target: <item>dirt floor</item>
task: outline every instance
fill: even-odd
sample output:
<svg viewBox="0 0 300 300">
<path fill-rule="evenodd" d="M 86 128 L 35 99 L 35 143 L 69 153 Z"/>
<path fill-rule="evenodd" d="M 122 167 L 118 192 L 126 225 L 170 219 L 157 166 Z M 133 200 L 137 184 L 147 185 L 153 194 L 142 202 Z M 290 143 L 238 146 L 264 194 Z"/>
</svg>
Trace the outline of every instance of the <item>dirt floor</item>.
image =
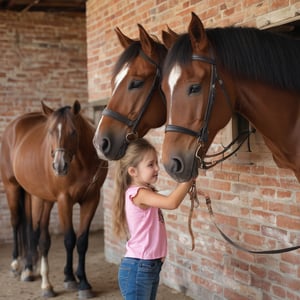
<svg viewBox="0 0 300 300">
<path fill-rule="evenodd" d="M 99 231 L 91 234 L 88 252 L 86 269 L 88 278 L 93 288 L 95 295 L 95 299 L 102 299 L 115 300 L 122 299 L 118 288 L 117 277 L 118 266 L 105 261 L 103 250 L 103 232 Z M 41 296 L 40 278 L 33 282 L 23 282 L 13 276 L 10 270 L 12 244 L 0 245 L 0 299 L 17 300 L 29 300 L 46 299 Z M 52 237 L 52 244 L 49 255 L 50 271 L 50 279 L 55 291 L 58 295 L 55 299 L 63 300 L 78 299 L 77 292 L 72 292 L 64 290 L 63 281 L 64 277 L 63 273 L 63 269 L 65 262 L 65 252 L 63 244 L 63 236 L 56 235 Z M 186 300 L 191 299 L 163 285 L 160 285 L 157 300 Z M 77 258 L 73 261 L 77 263 Z"/>
</svg>

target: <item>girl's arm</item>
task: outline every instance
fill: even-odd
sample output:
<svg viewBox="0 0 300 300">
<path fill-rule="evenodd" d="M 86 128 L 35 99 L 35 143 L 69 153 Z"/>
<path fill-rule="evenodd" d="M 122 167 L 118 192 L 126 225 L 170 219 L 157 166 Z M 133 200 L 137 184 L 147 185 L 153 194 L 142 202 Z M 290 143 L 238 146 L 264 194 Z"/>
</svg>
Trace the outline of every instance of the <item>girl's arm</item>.
<svg viewBox="0 0 300 300">
<path fill-rule="evenodd" d="M 145 189 L 143 188 L 139 189 L 138 194 L 134 197 L 133 202 L 137 205 L 142 208 L 153 207 L 157 207 L 159 208 L 172 210 L 177 208 L 183 200 L 188 192 L 194 180 L 194 178 L 188 182 L 180 183 L 178 185 L 172 193 L 168 196 L 162 195 L 156 192 L 149 189 Z"/>
</svg>

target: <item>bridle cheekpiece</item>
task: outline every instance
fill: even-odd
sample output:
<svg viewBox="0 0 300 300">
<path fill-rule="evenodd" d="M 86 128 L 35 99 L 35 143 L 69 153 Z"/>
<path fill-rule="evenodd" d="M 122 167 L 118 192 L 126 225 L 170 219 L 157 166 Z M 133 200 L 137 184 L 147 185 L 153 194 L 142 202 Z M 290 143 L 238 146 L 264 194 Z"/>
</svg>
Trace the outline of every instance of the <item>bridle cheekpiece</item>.
<svg viewBox="0 0 300 300">
<path fill-rule="evenodd" d="M 152 59 L 148 56 L 141 50 L 140 49 L 139 53 L 144 59 L 156 67 L 156 70 L 155 75 L 153 79 L 151 87 L 148 94 L 138 115 L 134 120 L 132 120 L 121 114 L 117 112 L 107 108 L 104 109 L 102 113 L 103 116 L 107 116 L 112 118 L 128 126 L 131 130 L 126 136 L 126 142 L 128 143 L 133 140 L 138 138 L 137 128 L 143 116 L 149 105 L 154 91 L 156 87 L 160 84 L 161 78 L 161 70 L 159 65 Z M 162 95 L 163 99 L 164 99 L 163 93 Z"/>
</svg>

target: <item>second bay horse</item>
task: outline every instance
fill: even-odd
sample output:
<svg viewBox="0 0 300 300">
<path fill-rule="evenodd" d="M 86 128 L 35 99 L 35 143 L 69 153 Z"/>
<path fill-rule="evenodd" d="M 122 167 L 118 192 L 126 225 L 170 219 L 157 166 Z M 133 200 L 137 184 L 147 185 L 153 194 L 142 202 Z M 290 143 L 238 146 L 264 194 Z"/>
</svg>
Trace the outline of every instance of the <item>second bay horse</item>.
<svg viewBox="0 0 300 300">
<path fill-rule="evenodd" d="M 4 131 L 0 159 L 0 169 L 10 211 L 14 243 L 12 269 L 17 271 L 23 245 L 26 255 L 23 276 L 25 280 L 32 280 L 32 274 L 38 246 L 41 258 L 42 294 L 47 297 L 56 296 L 49 279 L 48 254 L 51 242 L 48 226 L 53 205 L 57 202 L 59 219 L 64 236 L 64 241 L 66 252 L 66 264 L 64 270 L 66 287 L 74 287 L 78 288 L 80 298 L 89 298 L 93 296 L 92 289 L 86 276 L 85 265 L 85 259 L 88 247 L 88 240 L 90 225 L 100 200 L 100 190 L 107 174 L 108 161 L 99 159 L 92 143 L 95 130 L 92 124 L 80 114 L 81 106 L 79 102 L 75 101 L 72 107 L 67 106 L 54 110 L 42 102 L 42 112 L 24 114 L 11 122 Z M 76 238 L 72 218 L 73 207 L 77 202 L 80 206 L 80 223 Z M 73 251 L 77 243 L 78 265 L 76 274 L 73 273 Z M 80 281 L 77 285 L 76 278 Z"/>
<path fill-rule="evenodd" d="M 219 130 L 225 126 L 232 116 L 233 112 L 237 112 L 247 119 L 262 135 L 273 156 L 274 160 L 279 167 L 292 169 L 300 182 L 300 141 L 299 137 L 300 129 L 300 41 L 273 33 L 251 28 L 234 27 L 205 29 L 201 21 L 193 12 L 187 33 L 176 39 L 165 60 L 162 88 L 167 100 L 167 125 L 162 150 L 162 161 L 167 172 L 177 181 L 186 181 L 198 175 L 198 169 L 202 162 L 209 147 Z"/>
<path fill-rule="evenodd" d="M 134 40 L 126 36 L 117 27 L 116 32 L 119 40 L 124 49 L 115 66 L 111 82 L 112 88 L 112 94 L 107 106 L 104 110 L 95 133 L 94 144 L 99 156 L 111 160 L 119 160 L 124 154 L 130 141 L 139 137 L 143 137 L 151 128 L 156 128 L 161 126 L 165 123 L 166 117 L 166 109 L 164 96 L 160 89 L 161 77 L 161 71 L 164 59 L 167 53 L 167 48 L 155 38 L 149 35 L 141 25 L 138 25 L 140 38 L 139 40 Z M 166 31 L 164 36 L 169 36 Z"/>
</svg>

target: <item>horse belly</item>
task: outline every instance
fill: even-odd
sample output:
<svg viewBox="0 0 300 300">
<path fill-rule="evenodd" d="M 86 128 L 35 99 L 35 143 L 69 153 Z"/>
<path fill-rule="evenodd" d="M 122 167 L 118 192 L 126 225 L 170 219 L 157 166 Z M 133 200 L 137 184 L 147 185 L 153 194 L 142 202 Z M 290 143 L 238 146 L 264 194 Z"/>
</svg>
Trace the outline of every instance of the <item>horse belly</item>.
<svg viewBox="0 0 300 300">
<path fill-rule="evenodd" d="M 26 143 L 21 143 L 16 149 L 15 153 L 12 157 L 12 161 L 14 175 L 17 181 L 27 192 L 40 198 L 50 200 L 54 198 L 54 196 L 48 187 L 47 183 L 50 179 L 47 179 L 47 171 L 44 167 L 45 163 L 44 161 L 46 158 L 42 156 L 39 152 L 33 150 L 37 149 L 41 149 L 42 145 L 34 147 L 33 145 L 29 148 Z"/>
</svg>

